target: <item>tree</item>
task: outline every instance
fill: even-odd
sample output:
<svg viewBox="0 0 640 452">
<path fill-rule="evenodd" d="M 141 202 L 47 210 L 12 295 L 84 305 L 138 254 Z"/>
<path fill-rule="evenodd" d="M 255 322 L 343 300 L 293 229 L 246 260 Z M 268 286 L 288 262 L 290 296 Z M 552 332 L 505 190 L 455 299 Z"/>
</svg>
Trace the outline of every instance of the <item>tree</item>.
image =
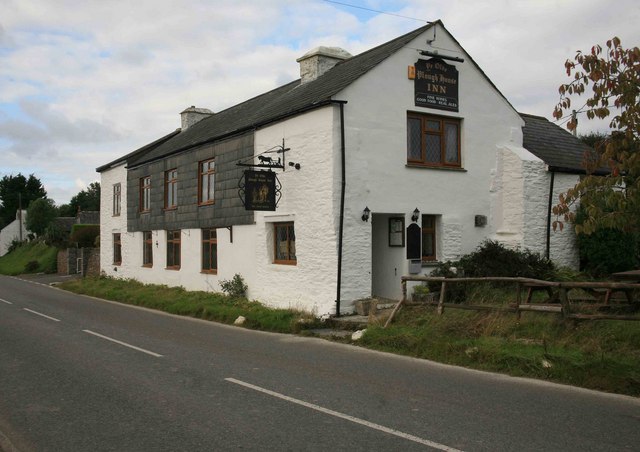
<svg viewBox="0 0 640 452">
<path fill-rule="evenodd" d="M 47 194 L 40 180 L 32 174 L 27 178 L 20 173 L 14 177 L 14 175 L 4 176 L 0 181 L 0 228 L 3 228 L 14 220 L 20 204 L 21 203 L 23 209 L 26 209 L 31 201 L 40 198 L 45 198 Z"/>
<path fill-rule="evenodd" d="M 78 211 L 100 211 L 100 192 L 101 188 L 99 182 L 94 182 L 89 184 L 89 186 L 72 197 L 69 204 L 64 204 L 59 207 L 59 212 L 60 216 L 75 216 Z"/>
<path fill-rule="evenodd" d="M 32 201 L 27 210 L 26 227 L 28 230 L 39 236 L 44 234 L 49 226 L 57 216 L 57 210 L 53 201 L 47 198 L 42 198 Z"/>
<path fill-rule="evenodd" d="M 619 38 L 614 38 L 606 42 L 606 50 L 596 44 L 589 53 L 577 52 L 574 60 L 567 60 L 565 66 L 567 74 L 573 81 L 559 87 L 560 99 L 554 111 L 554 118 L 560 119 L 571 110 L 571 95 L 583 95 L 589 87 L 592 95 L 576 113 L 585 113 L 588 119 L 612 117 L 609 125 L 612 131 L 608 138 L 595 142 L 595 153 L 587 157 L 585 167 L 587 175 L 565 193 L 561 194 L 558 203 L 553 209 L 558 218 L 553 225 L 562 228 L 564 222 L 576 222 L 575 206 L 580 202 L 584 215 L 583 223 L 575 225 L 576 232 L 589 234 L 599 229 L 610 228 L 630 232 L 640 232 L 640 48 L 623 49 Z M 574 130 L 577 124 L 576 116 L 572 115 L 567 124 L 568 130 Z M 605 176 L 593 174 L 598 169 L 608 169 Z"/>
</svg>

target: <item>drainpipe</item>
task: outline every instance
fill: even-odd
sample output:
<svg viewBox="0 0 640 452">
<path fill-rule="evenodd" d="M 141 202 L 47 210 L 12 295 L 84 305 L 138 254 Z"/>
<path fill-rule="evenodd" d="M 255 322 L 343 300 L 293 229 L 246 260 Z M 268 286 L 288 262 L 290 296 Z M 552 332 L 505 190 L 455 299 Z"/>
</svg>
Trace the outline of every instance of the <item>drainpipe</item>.
<svg viewBox="0 0 640 452">
<path fill-rule="evenodd" d="M 338 246 L 337 280 L 336 307 L 336 317 L 340 317 L 341 293 L 341 282 L 342 266 L 343 244 L 344 216 L 345 199 L 346 177 L 346 164 L 344 114 L 344 101 L 339 102 L 340 114 L 341 151 L 341 189 L 340 206 L 339 223 Z"/>
<path fill-rule="evenodd" d="M 551 219 L 553 199 L 554 182 L 555 176 L 555 172 L 550 168 L 551 175 L 549 191 L 548 204 L 547 226 L 546 237 L 546 258 L 550 260 L 550 245 L 551 223 Z"/>
</svg>

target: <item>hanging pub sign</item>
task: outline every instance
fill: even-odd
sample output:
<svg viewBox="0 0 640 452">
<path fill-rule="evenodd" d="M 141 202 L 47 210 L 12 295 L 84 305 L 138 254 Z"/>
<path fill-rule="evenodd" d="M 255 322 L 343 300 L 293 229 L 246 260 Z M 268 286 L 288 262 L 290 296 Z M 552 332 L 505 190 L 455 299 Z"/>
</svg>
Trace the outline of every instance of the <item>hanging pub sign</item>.
<svg viewBox="0 0 640 452">
<path fill-rule="evenodd" d="M 417 106 L 458 112 L 458 72 L 455 66 L 447 64 L 441 58 L 433 58 L 428 60 L 419 60 L 414 64 L 415 70 L 409 72 L 413 72 L 415 99 L 415 105 Z"/>
<path fill-rule="evenodd" d="M 246 210 L 269 211 L 276 211 L 276 173 L 269 171 L 264 171 L 244 170 L 244 202 Z"/>
</svg>

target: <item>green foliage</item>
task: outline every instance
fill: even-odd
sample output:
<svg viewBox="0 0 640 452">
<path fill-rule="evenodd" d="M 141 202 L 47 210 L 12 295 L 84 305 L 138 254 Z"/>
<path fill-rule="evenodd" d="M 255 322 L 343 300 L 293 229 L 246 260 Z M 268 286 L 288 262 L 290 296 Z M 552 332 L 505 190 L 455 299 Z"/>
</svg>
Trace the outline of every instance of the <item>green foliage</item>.
<svg viewBox="0 0 640 452">
<path fill-rule="evenodd" d="M 34 273 L 39 267 L 39 262 L 35 260 L 34 260 L 27 262 L 27 264 L 25 266 L 25 273 Z"/>
<path fill-rule="evenodd" d="M 57 268 L 57 255 L 58 249 L 47 245 L 43 242 L 39 240 L 23 244 L 10 253 L 0 257 L 0 274 L 11 275 L 17 275 L 25 273 L 25 269 L 28 263 L 35 260 L 39 265 L 31 272 L 55 273 Z"/>
<path fill-rule="evenodd" d="M 93 247 L 95 243 L 97 237 L 99 237 L 100 231 L 100 225 L 74 224 L 72 227 L 72 229 L 70 237 L 70 241 L 74 243 L 79 247 Z"/>
<path fill-rule="evenodd" d="M 556 270 L 552 261 L 527 249 L 511 249 L 496 241 L 486 240 L 473 252 L 462 257 L 456 266 L 462 268 L 466 277 L 520 277 L 540 279 L 553 279 Z"/>
<path fill-rule="evenodd" d="M 100 211 L 100 192 L 101 188 L 99 182 L 93 182 L 85 189 L 81 191 L 71 198 L 69 204 L 64 204 L 59 207 L 59 216 L 75 217 L 78 211 Z"/>
<path fill-rule="evenodd" d="M 521 277 L 547 280 L 554 279 L 557 271 L 553 262 L 540 255 L 529 250 L 511 249 L 496 241 L 486 240 L 473 252 L 462 257 L 458 261 L 441 263 L 431 272 L 429 276 L 450 278 L 459 277 Z M 474 289 L 474 285 L 468 284 L 450 283 L 447 288 L 448 301 L 461 302 L 469 297 L 470 291 Z M 433 291 L 440 290 L 440 282 L 429 282 L 429 288 Z"/>
<path fill-rule="evenodd" d="M 588 119 L 612 117 L 609 125 L 612 133 L 603 139 L 597 138 L 593 140 L 595 152 L 585 160 L 586 176 L 559 197 L 559 203 L 552 209 L 558 218 L 553 227 L 563 227 L 564 222 L 575 223 L 575 232 L 589 234 L 599 229 L 615 229 L 627 232 L 640 232 L 640 49 L 636 47 L 625 49 L 617 37 L 606 42 L 606 50 L 597 44 L 587 53 L 578 51 L 573 61 L 567 60 L 565 64 L 566 72 L 572 81 L 559 87 L 560 100 L 554 110 L 554 117 L 560 119 L 572 109 L 572 96 L 579 96 L 588 91 L 591 95 L 576 113 L 585 113 Z M 578 203 L 584 210 L 584 220 L 577 224 L 575 207 Z M 573 131 L 578 123 L 572 118 L 566 126 Z M 605 168 L 610 172 L 604 176 L 594 174 L 597 170 Z"/>
<path fill-rule="evenodd" d="M 244 297 L 248 288 L 242 276 L 236 273 L 231 280 L 221 280 L 220 285 L 223 292 L 228 295 L 234 297 Z"/>
<path fill-rule="evenodd" d="M 12 252 L 21 246 L 29 242 L 26 240 L 21 241 L 18 239 L 13 239 L 10 244 L 8 248 L 7 253 L 11 253 Z"/>
<path fill-rule="evenodd" d="M 16 217 L 16 213 L 21 203 L 23 210 L 33 201 L 39 198 L 45 198 L 47 194 L 40 180 L 32 174 L 27 178 L 20 173 L 17 175 L 5 175 L 0 181 L 0 229 L 12 222 Z"/>
<path fill-rule="evenodd" d="M 56 217 L 57 215 L 57 210 L 53 201 L 47 198 L 40 198 L 31 202 L 27 210 L 26 225 L 25 223 L 27 229 L 39 236 L 43 235 L 47 229 Z"/>
<path fill-rule="evenodd" d="M 589 235 L 583 234 L 579 234 L 577 238 L 582 269 L 595 277 L 601 277 L 609 275 L 612 273 L 635 269 L 640 263 L 638 257 L 638 246 L 639 246 L 637 234 L 628 233 L 614 229 L 599 229 Z"/>
<path fill-rule="evenodd" d="M 67 247 L 69 239 L 69 234 L 59 225 L 54 221 L 46 229 L 43 237 L 47 244 L 61 248 Z"/>
</svg>

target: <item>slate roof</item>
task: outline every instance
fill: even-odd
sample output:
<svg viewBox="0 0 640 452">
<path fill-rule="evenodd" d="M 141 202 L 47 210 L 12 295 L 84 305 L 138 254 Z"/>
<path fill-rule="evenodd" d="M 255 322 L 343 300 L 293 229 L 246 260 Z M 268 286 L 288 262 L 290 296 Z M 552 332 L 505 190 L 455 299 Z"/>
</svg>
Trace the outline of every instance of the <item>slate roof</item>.
<svg viewBox="0 0 640 452">
<path fill-rule="evenodd" d="M 96 169 L 100 172 L 125 161 L 130 168 L 197 146 L 260 127 L 275 121 L 298 114 L 336 101 L 331 98 L 401 48 L 440 21 L 431 23 L 339 63 L 329 71 L 313 81 L 302 84 L 297 80 L 217 113 L 196 123 L 183 132 L 177 131 Z"/>
<path fill-rule="evenodd" d="M 585 153 L 593 152 L 593 149 L 567 131 L 543 117 L 519 113 L 525 123 L 523 130 L 523 147 L 545 162 L 552 171 L 572 173 L 586 173 L 583 164 Z"/>
</svg>

